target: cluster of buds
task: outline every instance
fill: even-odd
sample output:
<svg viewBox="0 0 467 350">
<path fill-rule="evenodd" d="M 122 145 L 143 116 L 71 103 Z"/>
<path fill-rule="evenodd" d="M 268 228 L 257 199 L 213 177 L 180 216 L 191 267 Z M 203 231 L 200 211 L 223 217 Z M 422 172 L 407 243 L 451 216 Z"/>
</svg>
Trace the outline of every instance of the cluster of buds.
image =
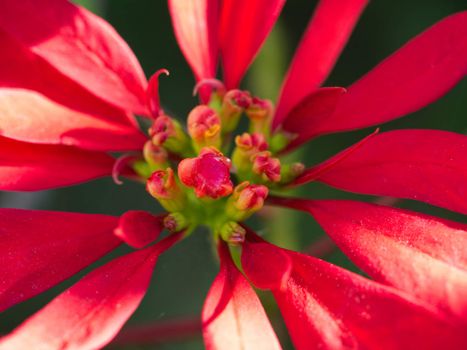
<svg viewBox="0 0 467 350">
<path fill-rule="evenodd" d="M 246 235 L 241 223 L 263 207 L 271 185 L 278 186 L 284 177 L 290 179 L 292 175 L 301 171 L 299 166 L 289 164 L 282 168 L 280 161 L 271 151 L 268 144 L 272 139 L 270 133 L 270 125 L 273 108 L 271 102 L 253 97 L 246 91 L 236 90 L 226 91 L 218 81 L 209 81 L 196 87 L 203 94 L 210 92 L 209 104 L 195 106 L 189 114 L 187 121 L 187 131 L 173 118 L 165 114 L 158 106 L 158 101 L 153 101 L 154 120 L 149 130 L 150 140 L 144 145 L 143 158 L 146 166 L 147 190 L 169 213 L 163 218 L 163 225 L 172 232 L 187 230 L 197 225 L 204 224 L 209 226 L 224 240 L 232 244 L 241 243 Z M 232 133 L 237 127 L 242 115 L 246 115 L 250 122 L 249 131 L 235 137 L 235 147 L 231 155 L 232 161 L 222 152 L 228 152 L 229 148 L 228 141 L 232 139 Z"/>
<path fill-rule="evenodd" d="M 278 183 L 281 179 L 281 164 L 279 159 L 272 156 L 271 152 L 267 151 L 268 147 L 265 136 L 261 133 L 256 132 L 251 134 L 247 133 L 237 136 L 235 140 L 236 146 L 232 158 L 238 174 L 244 178 L 264 182 Z"/>
</svg>

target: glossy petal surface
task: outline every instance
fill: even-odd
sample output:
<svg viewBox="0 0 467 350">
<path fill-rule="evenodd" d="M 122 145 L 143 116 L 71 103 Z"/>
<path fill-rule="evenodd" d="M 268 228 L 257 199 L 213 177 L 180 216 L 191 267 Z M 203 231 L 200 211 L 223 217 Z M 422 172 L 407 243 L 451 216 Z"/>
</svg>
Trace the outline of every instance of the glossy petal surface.
<svg viewBox="0 0 467 350">
<path fill-rule="evenodd" d="M 307 211 L 317 220 L 328 234 L 357 265 L 377 280 L 401 289 L 438 308 L 441 312 L 462 322 L 467 323 L 467 225 L 453 222 L 405 210 L 352 201 L 314 201 L 290 199 L 276 203 Z"/>
<path fill-rule="evenodd" d="M 0 349 L 5 350 L 9 349 L 70 350 L 99 349 L 106 345 L 116 334 L 138 306 L 145 294 L 156 262 L 160 253 L 174 243 L 178 236 L 170 236 L 168 239 L 155 246 L 120 257 L 93 271 L 60 295 L 21 325 L 12 334 L 0 340 Z"/>
<path fill-rule="evenodd" d="M 467 214 L 467 136 L 450 132 L 435 130 L 398 130 L 379 134 L 369 138 L 351 151 L 343 150 L 344 158 L 339 154 L 333 158 L 342 158 L 320 174 L 314 178 L 320 181 L 343 190 L 360 193 L 389 196 L 419 200 L 465 214 Z M 304 183 L 310 170 L 295 181 L 298 183 Z M 332 158 L 326 162 L 334 162 Z"/>
<path fill-rule="evenodd" d="M 369 0 L 321 0 L 318 5 L 295 54 L 284 82 L 278 104 L 276 115 L 272 127 L 278 126 L 295 106 L 322 84 L 327 77 L 348 40 L 359 17 Z"/>
<path fill-rule="evenodd" d="M 347 92 L 341 99 L 334 112 L 329 118 L 321 120 L 313 126 L 316 135 L 362 128 L 389 121 L 416 111 L 437 100 L 455 86 L 467 73 L 467 42 L 465 38 L 467 34 L 467 12 L 460 12 L 444 19 L 414 38 L 401 48 L 378 65 L 365 76 L 350 86 Z"/>
<path fill-rule="evenodd" d="M 0 235 L 1 239 L 0 270 L 0 312 L 16 304 L 32 297 L 59 283 L 92 263 L 115 248 L 120 244 L 120 240 L 111 233 L 117 224 L 118 218 L 109 216 L 58 212 L 11 209 L 0 209 Z"/>
<path fill-rule="evenodd" d="M 259 299 L 247 281 L 234 265 L 227 247 L 224 243 L 220 243 L 219 250 L 221 261 L 220 271 L 213 283 L 207 297 L 203 310 L 202 316 L 204 341 L 208 350 L 272 350 L 281 348 Z"/>
<path fill-rule="evenodd" d="M 104 153 L 81 150 L 73 147 L 57 145 L 40 145 L 22 142 L 0 137 L 0 189 L 12 191 L 35 191 L 71 185 L 110 175 L 112 171 L 114 159 Z"/>
<path fill-rule="evenodd" d="M 221 56 L 223 67 L 224 77 L 224 81 L 228 89 L 237 88 L 247 69 L 260 49 L 267 36 L 272 29 L 283 7 L 285 0 L 223 0 L 221 15 L 219 38 L 221 49 Z"/>
<path fill-rule="evenodd" d="M 40 7 L 35 0 L 17 1 L 13 0 L 5 0 L 0 3 L 0 28 L 6 32 L 21 44 L 23 48 L 40 57 L 62 73 L 102 99 L 125 110 L 146 116 L 147 112 L 145 101 L 146 78 L 136 58 L 126 43 L 107 22 L 88 11 L 67 1 L 57 0 L 43 0 Z"/>
<path fill-rule="evenodd" d="M 147 138 L 134 125 L 119 123 L 76 111 L 59 104 L 34 91 L 22 89 L 0 88 L 0 133 L 4 136 L 18 140 L 35 143 L 71 145 L 93 150 L 116 151 L 121 151 L 133 149 L 140 149 Z"/>
<path fill-rule="evenodd" d="M 293 261 L 293 268 L 285 287 L 273 291 L 296 349 L 301 350 L 318 348 L 327 349 L 359 348 L 372 349 L 400 349 L 418 347 L 425 349 L 438 349 L 444 346 L 451 348 L 460 349 L 466 344 L 467 340 L 462 329 L 447 323 L 427 306 L 413 302 L 408 296 L 318 259 L 289 251 L 285 251 Z M 243 247 L 243 257 L 250 255 L 250 260 L 255 260 L 254 255 L 259 245 L 268 245 L 264 242 L 249 242 Z M 245 271 L 250 278 L 251 270 L 260 267 L 261 263 L 258 258 L 258 265 L 251 263 Z M 273 261 L 276 254 L 270 254 L 268 260 Z M 276 248 L 276 252 L 281 250 Z"/>
</svg>

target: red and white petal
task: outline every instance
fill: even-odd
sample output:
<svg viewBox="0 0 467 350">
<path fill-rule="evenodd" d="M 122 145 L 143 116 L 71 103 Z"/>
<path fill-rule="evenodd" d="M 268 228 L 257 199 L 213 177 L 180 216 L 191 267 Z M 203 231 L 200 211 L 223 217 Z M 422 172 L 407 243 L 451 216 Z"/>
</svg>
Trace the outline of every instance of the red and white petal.
<svg viewBox="0 0 467 350">
<path fill-rule="evenodd" d="M 220 242 L 218 249 L 221 261 L 220 271 L 213 283 L 206 300 L 202 313 L 203 333 L 205 343 L 207 350 L 268 350 L 281 349 L 280 345 L 259 299 L 245 278 L 235 266 L 225 243 Z"/>
<path fill-rule="evenodd" d="M 104 153 L 83 150 L 68 146 L 56 145 L 41 145 L 22 142 L 0 137 L 0 190 L 15 191 L 36 191 L 72 185 L 111 175 L 114 162 L 113 158 Z"/>
<path fill-rule="evenodd" d="M 147 115 L 145 92 L 147 82 L 143 72 L 134 54 L 125 42 L 107 22 L 86 10 L 67 1 L 59 0 L 46 0 L 41 2 L 41 6 L 37 6 L 37 2 L 33 0 L 16 1 L 12 0 L 5 0 L 0 3 L 0 29 L 6 32 L 32 54 L 42 58 L 60 72 L 100 98 L 124 110 L 138 114 Z"/>
<path fill-rule="evenodd" d="M 147 138 L 135 127 L 128 123 L 120 123 L 77 111 L 61 105 L 34 91 L 14 88 L 0 88 L 0 133 L 4 136 L 17 140 L 34 143 L 70 145 L 93 150 L 113 151 L 140 150 Z"/>
<path fill-rule="evenodd" d="M 262 245 L 270 245 L 264 242 L 248 242 L 244 245 L 242 257 L 249 256 L 250 264 L 244 269 L 249 278 L 252 270 L 266 266 L 261 260 L 273 261 L 278 251 L 285 252 L 293 262 L 293 269 L 284 287 L 272 290 L 280 308 L 295 347 L 300 350 L 313 348 L 334 349 L 350 348 L 387 349 L 417 348 L 430 349 L 438 349 L 444 347 L 460 349 L 467 344 L 467 338 L 461 328 L 444 321 L 442 317 L 428 307 L 415 302 L 407 295 L 315 258 L 273 247 L 268 248 L 271 254 L 267 257 L 263 255 L 258 260 L 255 256 L 256 250 L 266 251 Z M 257 270 L 256 275 L 261 274 Z"/>
<path fill-rule="evenodd" d="M 137 126 L 132 116 L 118 108 L 110 105 L 90 92 L 80 85 L 61 73 L 42 58 L 32 53 L 26 48 L 22 47 L 20 43 L 5 32 L 0 29 L 0 47 L 2 47 L 2 55 L 0 55 L 0 87 L 5 88 L 14 88 L 32 90 L 41 94 L 54 101 L 71 109 L 96 116 L 110 123 L 122 124 L 132 126 Z"/>
<path fill-rule="evenodd" d="M 376 280 L 396 287 L 409 293 L 435 307 L 443 313 L 467 324 L 467 225 L 453 222 L 405 210 L 354 201 L 315 201 L 290 199 L 276 201 L 274 203 L 310 212 L 327 233 L 356 264 Z"/>
<path fill-rule="evenodd" d="M 273 27 L 283 7 L 285 0 L 223 0 L 221 15 L 219 36 L 222 62 L 223 66 L 224 81 L 228 89 L 232 89 L 238 87 L 247 69 L 260 49 L 263 43 Z"/>
<path fill-rule="evenodd" d="M 218 30 L 219 0 L 202 0 L 196 1 L 174 0 L 169 0 L 169 9 L 177 41 L 197 80 L 215 78 L 216 74 L 218 53 Z"/>
<path fill-rule="evenodd" d="M 321 0 L 318 5 L 294 56 L 282 88 L 273 124 L 274 128 L 281 124 L 288 114 L 295 107 L 307 96 L 315 91 L 326 79 L 347 42 L 359 17 L 367 4 L 369 0 Z"/>
<path fill-rule="evenodd" d="M 404 46 L 382 62 L 365 76 L 349 87 L 347 93 L 343 95 L 334 112 L 331 116 L 314 126 L 316 135 L 362 128 L 389 121 L 416 111 L 439 99 L 459 82 L 467 74 L 467 42 L 465 38 L 467 34 L 467 10 L 447 17 L 413 39 Z"/>
<path fill-rule="evenodd" d="M 467 136 L 450 132 L 435 130 L 398 130 L 379 134 L 368 138 L 359 144 L 343 151 L 326 162 L 334 163 L 318 176 L 308 176 L 312 169 L 296 180 L 297 185 L 315 179 L 337 188 L 353 192 L 377 195 L 382 195 L 419 200 L 465 214 L 467 213 Z"/>
<path fill-rule="evenodd" d="M 44 291 L 66 279 L 94 262 L 118 246 L 122 242 L 113 235 L 113 229 L 118 225 L 118 218 L 110 216 L 44 211 L 37 211 L 13 209 L 0 209 L 0 238 L 1 242 L 0 267 L 0 312 L 14 305 L 30 298 Z"/>
<path fill-rule="evenodd" d="M 144 247 L 157 239 L 165 228 L 163 222 L 165 215 L 160 215 L 156 216 L 144 211 L 133 210 L 125 213 L 120 217 L 118 225 L 114 231 L 114 234 L 124 241 L 124 242 L 133 247 L 139 249 Z"/>
<path fill-rule="evenodd" d="M 151 276 L 159 254 L 172 245 L 179 238 L 174 235 L 157 245 L 118 258 L 88 274 L 78 282 L 60 295 L 38 312 L 27 320 L 9 335 L 0 340 L 0 350 L 15 349 L 59 350 L 68 349 L 99 349 L 109 343 L 138 306 L 145 294 L 149 284 Z"/>
</svg>

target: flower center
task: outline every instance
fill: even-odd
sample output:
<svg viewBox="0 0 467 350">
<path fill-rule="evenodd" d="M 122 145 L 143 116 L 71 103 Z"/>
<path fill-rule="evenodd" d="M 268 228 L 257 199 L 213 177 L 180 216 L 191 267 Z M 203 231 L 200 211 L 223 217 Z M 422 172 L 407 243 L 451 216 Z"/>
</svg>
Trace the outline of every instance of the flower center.
<svg viewBox="0 0 467 350">
<path fill-rule="evenodd" d="M 261 209 L 270 190 L 279 191 L 298 175 L 297 169 L 304 169 L 300 164 L 282 164 L 279 153 L 281 149 L 268 146 L 275 141 L 270 128 L 273 110 L 272 102 L 251 96 L 248 91 L 236 90 L 227 91 L 217 82 L 211 86 L 213 91 L 208 103 L 196 106 L 188 115 L 186 130 L 178 121 L 159 110 L 149 130 L 150 139 L 144 147 L 143 158 L 133 164 L 134 171 L 147 178 L 147 190 L 169 213 L 165 220 L 165 226 L 172 231 L 179 231 L 185 229 L 190 233 L 197 225 L 205 225 L 211 228 L 214 234 L 233 244 L 242 243 L 245 232 L 240 223 Z M 235 132 L 243 115 L 247 116 L 249 123 L 249 131 L 235 136 Z"/>
</svg>

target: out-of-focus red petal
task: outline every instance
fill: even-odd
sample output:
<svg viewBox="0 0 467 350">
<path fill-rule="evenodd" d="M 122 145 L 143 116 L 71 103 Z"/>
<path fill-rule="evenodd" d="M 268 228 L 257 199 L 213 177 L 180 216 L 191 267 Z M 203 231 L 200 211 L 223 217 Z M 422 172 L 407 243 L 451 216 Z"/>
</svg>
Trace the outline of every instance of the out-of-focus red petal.
<svg viewBox="0 0 467 350">
<path fill-rule="evenodd" d="M 297 104 L 322 84 L 327 77 L 348 40 L 359 17 L 369 0 L 320 0 L 314 15 L 310 21 L 299 46 L 295 54 L 284 82 L 279 100 L 275 117 L 273 123 L 273 127 L 277 127 Z"/>
<path fill-rule="evenodd" d="M 13 209 L 0 209 L 0 238 L 1 242 L 0 267 L 0 312 L 16 304 L 32 297 L 55 285 L 86 267 L 118 246 L 121 242 L 112 233 L 118 222 L 118 218 L 109 216 L 45 211 L 36 211 Z"/>
<path fill-rule="evenodd" d="M 37 1 L 31 0 L 18 1 L 12 0 L 5 0 L 0 3 L 0 28 L 6 32 L 32 53 L 40 57 L 50 64 L 63 74 L 76 82 L 97 96 L 108 102 L 125 110 L 144 115 L 147 114 L 145 91 L 147 82 L 143 72 L 134 54 L 125 42 L 107 22 L 86 10 L 67 1 L 59 0 L 45 0 L 41 2 L 41 6 L 37 6 Z"/>
<path fill-rule="evenodd" d="M 293 262 L 293 269 L 285 288 L 272 290 L 280 308 L 295 347 L 300 350 L 320 348 L 325 349 L 355 349 L 359 348 L 374 349 L 400 349 L 411 348 L 438 349 L 444 347 L 460 349 L 467 344 L 467 338 L 461 328 L 447 322 L 427 305 L 417 303 L 407 295 L 315 258 L 273 247 L 267 250 L 272 254 L 260 256 L 272 262 L 279 250 L 289 255 Z M 254 260 L 255 245 L 268 245 L 268 243 L 247 241 L 244 245 L 242 257 L 250 255 L 249 259 Z M 251 270 L 265 265 L 257 259 L 258 265 L 252 264 L 244 271 L 251 278 Z M 256 276 L 261 273 L 256 270 Z"/>
<path fill-rule="evenodd" d="M 236 268 L 225 243 L 219 242 L 219 253 L 221 260 L 220 270 L 208 294 L 202 313 L 203 333 L 205 343 L 207 350 L 268 350 L 281 349 L 280 345 L 260 301 L 246 279 Z"/>
<path fill-rule="evenodd" d="M 361 128 L 389 121 L 419 110 L 438 99 L 450 90 L 460 80 L 467 74 L 467 40 L 467 10 L 447 17 L 413 39 L 377 66 L 365 76 L 349 87 L 347 93 L 343 95 L 334 112 L 330 117 L 315 125 L 315 135 Z"/>
<path fill-rule="evenodd" d="M 53 101 L 38 93 L 31 90 L 5 88 L 0 88 L 0 133 L 4 136 L 18 140 L 35 143 L 71 145 L 93 150 L 115 151 L 134 150 L 141 149 L 147 138 L 136 128 L 129 124 L 118 123 L 70 109 Z"/>
<path fill-rule="evenodd" d="M 35 91 L 60 104 L 83 113 L 94 115 L 107 121 L 119 124 L 132 125 L 137 126 L 137 124 L 132 116 L 118 108 L 107 103 L 90 92 L 80 85 L 61 73 L 42 58 L 34 54 L 26 48 L 22 47 L 19 42 L 0 29 L 0 46 L 2 49 L 2 55 L 0 55 L 0 87 L 25 89 Z"/>
<path fill-rule="evenodd" d="M 272 29 L 283 7 L 285 0 L 223 0 L 221 15 L 219 36 L 222 62 L 223 66 L 224 81 L 228 89 L 237 88 L 246 71 L 261 47 L 267 36 Z"/>
<path fill-rule="evenodd" d="M 70 288 L 61 294 L 41 310 L 27 320 L 9 335 L 0 340 L 0 350 L 21 349 L 80 349 L 99 349 L 106 345 L 113 338 L 139 305 L 147 290 L 153 270 L 159 254 L 173 244 L 179 238 L 174 235 L 156 245 L 121 257 L 112 261 L 90 273 Z"/>
<path fill-rule="evenodd" d="M 215 78 L 216 74 L 218 51 L 218 32 L 219 0 L 199 0 L 195 1 L 177 0 L 169 0 L 168 3 L 171 17 L 177 41 L 197 80 Z"/>
<path fill-rule="evenodd" d="M 418 200 L 467 214 L 467 137 L 463 135 L 445 131 L 433 130 L 398 130 L 379 134 L 368 139 L 350 152 L 344 149 L 345 156 L 319 175 L 313 178 L 340 189 L 360 193 L 390 196 Z M 298 184 L 308 182 L 307 175 L 310 170 L 296 180 Z M 333 158 L 340 158 L 342 154 L 338 154 L 326 162 L 333 162 Z"/>
<path fill-rule="evenodd" d="M 326 87 L 322 88 L 318 88 L 296 105 L 287 115 L 283 121 L 282 128 L 285 131 L 293 135 L 293 139 L 287 146 L 286 152 L 298 146 L 311 139 L 315 134 L 315 126 L 321 123 L 328 118 L 332 114 L 336 107 L 338 102 L 347 91 L 341 87 Z"/>
<path fill-rule="evenodd" d="M 41 145 L 22 142 L 0 137 L 0 190 L 17 191 L 35 191 L 71 185 L 88 181 L 97 178 L 111 175 L 114 159 L 104 153 L 83 150 L 68 146 L 54 145 Z"/>
<path fill-rule="evenodd" d="M 160 233 L 164 230 L 163 219 L 166 215 L 160 215 L 156 216 L 144 211 L 134 210 L 133 211 L 129 211 L 123 214 L 120 218 L 118 226 L 115 230 L 114 233 L 127 244 L 137 249 L 142 248 L 154 241 L 159 237 Z"/>
<path fill-rule="evenodd" d="M 360 267 L 378 281 L 397 287 L 436 307 L 445 314 L 467 322 L 467 225 L 453 222 L 405 210 L 354 201 L 314 201 L 290 199 L 275 201 L 275 203 L 309 212 L 321 225 L 329 235 L 348 256 Z"/>
</svg>

